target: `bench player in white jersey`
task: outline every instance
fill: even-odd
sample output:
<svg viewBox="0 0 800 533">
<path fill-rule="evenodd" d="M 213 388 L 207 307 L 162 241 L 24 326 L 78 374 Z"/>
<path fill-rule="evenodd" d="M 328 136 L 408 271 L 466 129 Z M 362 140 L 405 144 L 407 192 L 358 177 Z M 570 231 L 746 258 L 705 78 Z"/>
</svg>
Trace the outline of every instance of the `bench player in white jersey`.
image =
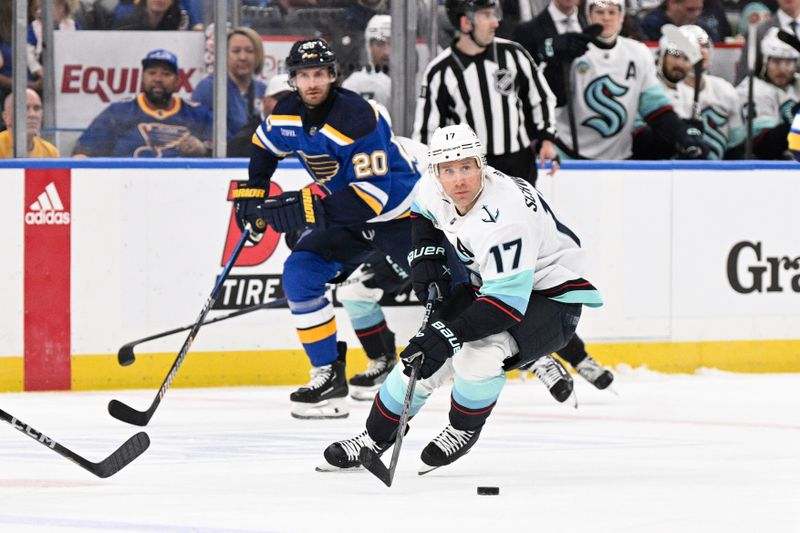
<svg viewBox="0 0 800 533">
<path fill-rule="evenodd" d="M 368 64 L 361 69 L 354 72 L 342 83 L 342 87 L 358 93 L 366 99 L 375 101 L 388 108 L 391 96 L 391 79 L 388 73 L 391 48 L 391 15 L 375 15 L 369 21 L 365 31 L 365 41 L 367 49 Z"/>
<path fill-rule="evenodd" d="M 664 36 L 660 39 L 657 64 L 658 77 L 677 115 L 689 124 L 700 129 L 703 133 L 703 139 L 708 148 L 706 159 L 741 159 L 745 134 L 745 130 L 741 118 L 741 105 L 737 91 L 731 84 L 722 78 L 708 74 L 711 60 L 712 44 L 705 30 L 696 25 L 684 25 L 678 29 L 692 42 L 697 42 L 703 60 L 700 92 L 698 96 L 698 117 L 693 116 L 695 85 L 695 76 L 684 50 Z M 654 157 L 645 157 L 654 159 L 670 157 L 669 153 Z M 638 149 L 634 152 L 638 158 L 642 151 Z"/>
<path fill-rule="evenodd" d="M 550 367 L 557 381 L 563 369 L 548 355 L 566 344 L 575 331 L 583 306 L 602 306 L 602 299 L 593 285 L 582 277 L 587 262 L 576 235 L 564 224 L 535 188 L 523 179 L 506 175 L 488 166 L 481 141 L 469 126 L 461 124 L 438 128 L 431 137 L 429 149 L 429 169 L 420 180 L 412 207 L 413 247 L 410 256 L 413 282 L 436 283 L 445 238 L 452 246 L 471 275 L 472 287 L 464 285 L 455 290 L 401 354 L 405 369 L 398 364 L 380 388 L 366 422 L 366 430 L 353 438 L 331 444 L 324 452 L 326 462 L 317 469 L 324 471 L 359 467 L 358 452 L 365 445 L 380 455 L 393 444 L 411 370 L 407 360 L 421 353 L 420 379 L 412 398 L 410 416 L 416 415 L 433 391 L 454 377 L 448 426 L 423 449 L 420 475 L 448 464 L 463 456 L 475 443 L 505 384 L 505 371 L 530 363 Z"/>
<path fill-rule="evenodd" d="M 800 55 L 795 49 L 778 39 L 778 28 L 772 28 L 767 32 L 759 45 L 761 50 L 762 64 L 756 65 L 758 77 L 753 80 L 753 152 L 757 159 L 782 159 L 786 157 L 787 145 L 787 137 L 800 97 L 800 79 L 796 72 Z M 748 86 L 746 78 L 737 87 L 743 106 L 742 117 L 746 122 L 748 103 Z"/>
<path fill-rule="evenodd" d="M 657 78 L 652 54 L 643 43 L 619 35 L 624 17 L 624 0 L 588 0 L 586 6 L 590 23 L 604 26 L 601 35 L 590 44 L 588 52 L 571 63 L 569 81 L 572 97 L 568 105 L 557 109 L 557 131 L 570 132 L 570 106 L 574 113 L 578 144 L 577 152 L 570 138 L 559 136 L 557 146 L 565 157 L 596 159 L 626 159 L 632 157 L 632 133 L 637 113 L 682 156 L 688 158 L 702 158 L 705 147 L 697 132 L 682 122 L 675 113 Z"/>
</svg>

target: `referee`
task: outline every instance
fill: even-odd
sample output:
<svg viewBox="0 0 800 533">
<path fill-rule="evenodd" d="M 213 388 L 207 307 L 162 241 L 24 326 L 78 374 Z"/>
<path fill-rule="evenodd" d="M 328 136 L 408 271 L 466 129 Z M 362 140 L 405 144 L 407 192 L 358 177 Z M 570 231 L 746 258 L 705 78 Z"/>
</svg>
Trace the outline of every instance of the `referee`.
<svg viewBox="0 0 800 533">
<path fill-rule="evenodd" d="M 495 37 L 500 17 L 496 0 L 446 0 L 446 11 L 451 23 L 459 32 L 457 39 L 429 64 L 424 75 L 417 104 L 413 136 L 415 140 L 427 145 L 433 132 L 439 127 L 466 122 L 477 134 L 486 147 L 488 164 L 509 175 L 522 177 L 534 185 L 536 179 L 535 140 L 540 140 L 539 153 L 542 165 L 548 160 L 554 161 L 552 173 L 557 169 L 557 154 L 551 142 L 555 136 L 554 97 L 542 73 L 527 51 L 519 43 Z"/>
</svg>

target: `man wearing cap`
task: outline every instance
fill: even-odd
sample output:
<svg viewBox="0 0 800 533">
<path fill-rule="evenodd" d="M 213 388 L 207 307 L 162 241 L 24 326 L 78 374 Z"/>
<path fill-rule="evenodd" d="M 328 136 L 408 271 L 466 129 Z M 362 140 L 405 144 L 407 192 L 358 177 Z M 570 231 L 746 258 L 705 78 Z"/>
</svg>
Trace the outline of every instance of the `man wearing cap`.
<svg viewBox="0 0 800 533">
<path fill-rule="evenodd" d="M 227 146 L 227 157 L 249 157 L 251 153 L 251 149 L 252 143 L 251 139 L 256 129 L 267 116 L 269 116 L 279 100 L 284 96 L 292 92 L 292 88 L 288 83 L 288 74 L 274 74 L 270 79 L 261 102 L 261 114 L 252 115 L 248 121 L 234 136 L 229 139 Z"/>
<path fill-rule="evenodd" d="M 76 157 L 203 157 L 209 155 L 209 145 L 212 132 L 212 120 L 210 112 L 207 108 L 195 105 L 173 94 L 178 88 L 178 65 L 176 55 L 167 50 L 159 49 L 149 52 L 142 61 L 142 92 L 134 98 L 109 105 L 101 114 L 96 117 L 80 137 L 73 152 Z"/>
</svg>

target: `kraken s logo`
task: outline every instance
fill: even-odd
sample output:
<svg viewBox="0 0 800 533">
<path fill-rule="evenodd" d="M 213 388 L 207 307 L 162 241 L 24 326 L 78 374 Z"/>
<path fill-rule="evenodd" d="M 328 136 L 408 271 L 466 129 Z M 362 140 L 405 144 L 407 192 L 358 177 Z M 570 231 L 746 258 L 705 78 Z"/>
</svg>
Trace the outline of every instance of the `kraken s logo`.
<svg viewBox="0 0 800 533">
<path fill-rule="evenodd" d="M 700 111 L 704 128 L 703 139 L 709 147 L 713 159 L 723 159 L 727 146 L 727 139 L 721 130 L 728 122 L 728 118 L 709 106 Z"/>
<path fill-rule="evenodd" d="M 597 114 L 583 121 L 582 124 L 595 130 L 604 138 L 612 137 L 621 131 L 627 120 L 627 112 L 625 107 L 616 99 L 628 92 L 628 88 L 613 81 L 609 76 L 605 75 L 592 81 L 585 90 L 584 97 L 587 106 Z"/>
<path fill-rule="evenodd" d="M 780 106 L 779 111 L 781 116 L 785 122 L 792 123 L 794 116 L 792 112 L 793 107 L 798 103 L 795 101 L 790 99 L 785 102 Z"/>
</svg>

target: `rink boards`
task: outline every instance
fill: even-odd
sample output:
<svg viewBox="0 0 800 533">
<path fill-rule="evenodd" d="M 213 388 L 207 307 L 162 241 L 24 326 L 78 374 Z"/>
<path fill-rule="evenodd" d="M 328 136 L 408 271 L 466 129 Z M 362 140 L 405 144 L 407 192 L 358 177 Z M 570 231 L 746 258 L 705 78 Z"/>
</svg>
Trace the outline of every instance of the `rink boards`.
<svg viewBox="0 0 800 533">
<path fill-rule="evenodd" d="M 226 197 L 233 181 L 247 179 L 246 161 L 68 160 L 32 160 L 0 162 L 0 241 L 3 251 L 0 271 L 0 391 L 67 389 L 157 388 L 186 336 L 186 332 L 138 346 L 136 364 L 120 368 L 115 352 L 128 341 L 192 323 L 202 307 L 225 260 L 238 235 Z M 800 195 L 799 167 L 791 163 L 696 163 L 571 162 L 554 178 L 540 178 L 539 188 L 555 208 L 558 219 L 577 233 L 592 260 L 588 278 L 601 290 L 606 306 L 584 311 L 579 330 L 598 359 L 607 364 L 643 365 L 666 372 L 689 372 L 704 366 L 744 372 L 800 372 L 800 216 L 795 204 Z M 299 346 L 287 308 L 252 313 L 202 328 L 174 385 L 195 386 L 302 383 L 307 379 L 308 363 Z M 270 233 L 260 244 L 244 251 L 210 318 L 280 297 L 280 275 L 288 250 L 280 237 Z M 387 317 L 400 345 L 414 332 L 421 315 L 419 306 L 398 304 L 387 308 Z M 275 176 L 276 188 L 291 189 L 309 182 L 306 172 L 295 162 L 283 162 Z M 340 335 L 353 346 L 358 345 L 344 311 L 336 308 Z M 351 373 L 363 369 L 363 353 L 351 348 Z"/>
</svg>

